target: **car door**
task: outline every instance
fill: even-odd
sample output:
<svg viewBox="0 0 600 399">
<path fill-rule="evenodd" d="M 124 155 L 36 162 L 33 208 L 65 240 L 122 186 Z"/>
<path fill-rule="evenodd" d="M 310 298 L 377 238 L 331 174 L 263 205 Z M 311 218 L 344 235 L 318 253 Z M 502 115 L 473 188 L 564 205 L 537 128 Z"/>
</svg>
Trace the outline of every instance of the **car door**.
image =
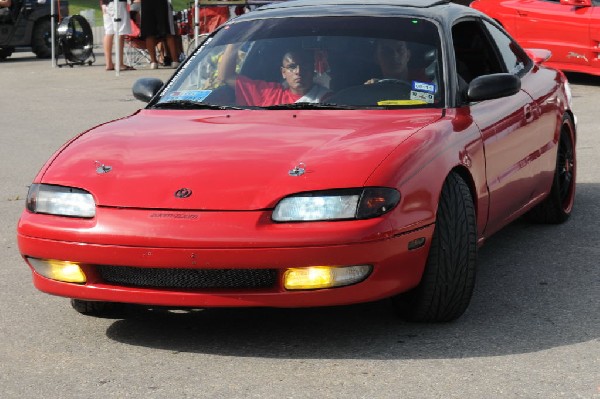
<svg viewBox="0 0 600 399">
<path fill-rule="evenodd" d="M 539 131 L 542 127 L 539 123 L 539 108 L 528 93 L 521 89 L 518 93 L 509 97 L 472 103 L 465 102 L 474 121 L 481 131 L 486 160 L 486 175 L 489 197 L 488 223 L 483 234 L 489 235 L 503 226 L 526 204 L 530 201 L 537 189 L 531 185 L 532 178 L 539 173 L 539 166 L 533 162 L 532 157 L 545 140 L 539 138 Z M 471 20 L 460 22 L 454 25 L 452 31 L 457 70 L 463 87 L 476 77 L 488 74 L 509 72 L 524 76 L 531 67 L 531 61 L 525 56 L 521 59 L 515 55 L 511 62 L 513 66 L 509 69 L 502 53 L 512 53 L 509 44 L 513 40 L 502 33 L 505 42 L 496 44 L 492 36 L 481 21 Z"/>
<path fill-rule="evenodd" d="M 594 47 L 597 53 L 597 42 L 593 43 L 590 39 L 590 24 L 595 7 L 577 6 L 565 4 L 561 4 L 560 0 L 520 0 L 516 10 L 517 18 L 515 26 L 516 30 L 515 37 L 524 48 L 542 48 L 550 50 L 552 54 L 551 62 L 556 63 L 563 63 L 588 66 L 596 56 L 593 52 Z"/>
</svg>

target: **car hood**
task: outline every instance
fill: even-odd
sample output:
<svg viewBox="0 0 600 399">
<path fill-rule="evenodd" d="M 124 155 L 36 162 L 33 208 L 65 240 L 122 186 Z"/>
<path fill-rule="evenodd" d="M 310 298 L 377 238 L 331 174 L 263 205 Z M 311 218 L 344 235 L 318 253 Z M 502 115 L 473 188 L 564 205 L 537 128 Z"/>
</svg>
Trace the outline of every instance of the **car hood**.
<svg viewBox="0 0 600 399">
<path fill-rule="evenodd" d="M 82 188 L 92 193 L 99 206 L 194 210 L 251 210 L 272 208 L 283 196 L 298 192 L 336 188 L 361 187 L 378 166 L 398 145 L 420 129 L 441 117 L 441 110 L 391 111 L 374 110 L 354 111 L 201 111 L 143 110 L 129 117 L 102 125 L 84 133 L 63 147 L 43 172 L 40 182 Z M 304 173 L 291 173 L 295 168 L 304 169 Z"/>
</svg>

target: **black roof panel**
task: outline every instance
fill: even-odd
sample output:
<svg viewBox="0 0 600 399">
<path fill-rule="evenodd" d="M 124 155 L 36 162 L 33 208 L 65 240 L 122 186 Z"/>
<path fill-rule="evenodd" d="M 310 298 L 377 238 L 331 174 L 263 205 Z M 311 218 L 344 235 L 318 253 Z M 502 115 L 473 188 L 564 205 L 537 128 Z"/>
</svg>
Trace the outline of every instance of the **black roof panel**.
<svg viewBox="0 0 600 399">
<path fill-rule="evenodd" d="M 341 5 L 360 6 L 394 6 L 405 7 L 426 8 L 442 4 L 446 4 L 450 2 L 450 0 L 293 0 L 281 2 L 273 3 L 263 8 L 286 8 L 293 7 L 316 6 L 337 6 Z"/>
</svg>

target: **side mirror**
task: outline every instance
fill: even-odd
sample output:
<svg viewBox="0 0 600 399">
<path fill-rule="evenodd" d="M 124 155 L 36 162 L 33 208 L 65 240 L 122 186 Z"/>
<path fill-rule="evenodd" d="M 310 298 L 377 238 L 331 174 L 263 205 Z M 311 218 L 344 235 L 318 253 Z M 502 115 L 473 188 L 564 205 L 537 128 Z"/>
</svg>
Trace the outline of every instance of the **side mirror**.
<svg viewBox="0 0 600 399">
<path fill-rule="evenodd" d="M 519 77 L 515 75 L 507 73 L 499 73 L 480 76 L 472 80 L 469 85 L 467 92 L 467 98 L 471 101 L 479 101 L 495 99 L 510 96 L 518 93 L 521 87 L 521 82 Z"/>
<path fill-rule="evenodd" d="M 592 5 L 592 0 L 560 0 L 560 4 L 563 5 L 571 6 L 576 7 L 591 7 Z"/>
<path fill-rule="evenodd" d="M 157 94 L 162 87 L 163 83 L 160 79 L 152 78 L 140 78 L 133 84 L 132 90 L 134 97 L 139 100 L 147 103 Z"/>
<path fill-rule="evenodd" d="M 539 65 L 546 61 L 550 58 L 552 54 L 551 51 L 544 49 L 524 49 L 527 54 L 533 61 L 536 65 Z"/>
</svg>

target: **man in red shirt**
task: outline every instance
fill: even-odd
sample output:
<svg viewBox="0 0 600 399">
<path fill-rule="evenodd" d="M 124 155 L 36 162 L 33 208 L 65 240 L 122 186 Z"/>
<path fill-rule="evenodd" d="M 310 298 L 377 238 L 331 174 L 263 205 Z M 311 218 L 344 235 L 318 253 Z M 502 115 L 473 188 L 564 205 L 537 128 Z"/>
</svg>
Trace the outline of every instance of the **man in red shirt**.
<svg viewBox="0 0 600 399">
<path fill-rule="evenodd" d="M 281 73 L 284 83 L 270 82 L 251 79 L 241 75 L 237 75 L 235 71 L 237 58 L 238 46 L 230 45 L 226 48 L 218 67 L 218 76 L 221 81 L 235 89 L 237 105 L 260 106 L 267 106 L 300 102 L 316 103 L 321 101 L 324 96 L 329 93 L 328 89 L 313 82 L 314 70 L 314 56 L 307 51 L 295 50 L 286 51 L 282 59 Z"/>
</svg>

